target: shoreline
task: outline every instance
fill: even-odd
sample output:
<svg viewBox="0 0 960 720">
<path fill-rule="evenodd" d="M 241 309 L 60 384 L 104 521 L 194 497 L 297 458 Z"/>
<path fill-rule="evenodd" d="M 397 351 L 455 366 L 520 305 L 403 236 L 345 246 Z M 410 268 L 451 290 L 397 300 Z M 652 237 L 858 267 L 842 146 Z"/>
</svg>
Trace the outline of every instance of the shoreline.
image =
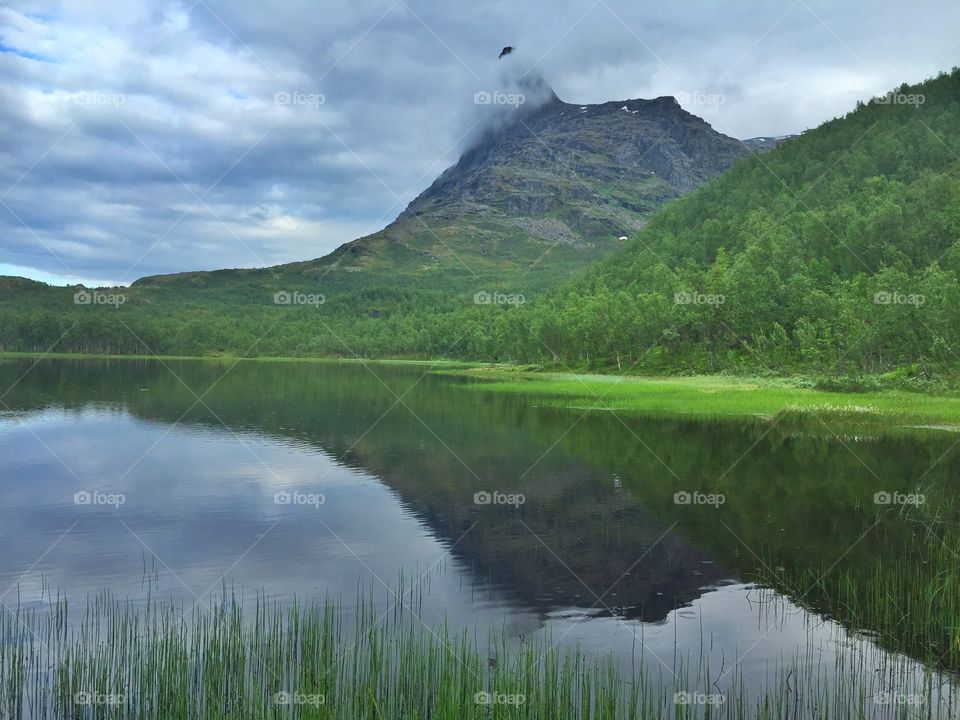
<svg viewBox="0 0 960 720">
<path fill-rule="evenodd" d="M 91 353 L 72 353 L 6 352 L 0 351 L 0 361 L 15 359 L 58 360 L 131 360 L 156 361 L 248 362 L 307 363 L 342 364 L 368 364 L 431 366 L 443 366 L 463 368 L 473 368 L 487 364 L 482 362 L 445 359 L 426 360 L 422 359 L 367 358 L 311 357 L 283 356 L 243 356 L 226 354 L 193 356 L 156 354 L 146 355 Z"/>
<path fill-rule="evenodd" d="M 716 375 L 677 376 L 634 376 L 590 374 L 567 372 L 536 372 L 518 369 L 473 368 L 439 373 L 475 379 L 468 387 L 475 391 L 520 394 L 542 397 L 543 405 L 580 411 L 614 412 L 638 416 L 700 420 L 760 420 L 772 422 L 807 423 L 812 420 L 822 430 L 824 420 L 836 421 L 839 429 L 848 430 L 852 427 L 960 432 L 960 394 L 938 394 L 889 389 L 863 392 L 837 392 L 804 387 L 800 378 L 769 378 Z"/>
<path fill-rule="evenodd" d="M 445 359 L 422 359 L 307 357 L 251 357 L 228 355 L 183 356 L 157 355 L 121 355 L 64 353 L 0 352 L 0 360 L 102 360 L 292 363 L 405 366 L 429 367 L 434 374 L 473 380 L 464 386 L 471 391 L 517 394 L 541 398 L 544 406 L 588 412 L 616 412 L 635 416 L 700 420 L 727 420 L 815 422 L 822 428 L 825 419 L 838 422 L 845 431 L 853 427 L 891 430 L 902 429 L 932 432 L 960 432 L 960 393 L 940 393 L 885 389 L 856 392 L 815 389 L 802 377 L 768 377 L 719 375 L 651 376 L 533 370 L 529 367 Z"/>
</svg>

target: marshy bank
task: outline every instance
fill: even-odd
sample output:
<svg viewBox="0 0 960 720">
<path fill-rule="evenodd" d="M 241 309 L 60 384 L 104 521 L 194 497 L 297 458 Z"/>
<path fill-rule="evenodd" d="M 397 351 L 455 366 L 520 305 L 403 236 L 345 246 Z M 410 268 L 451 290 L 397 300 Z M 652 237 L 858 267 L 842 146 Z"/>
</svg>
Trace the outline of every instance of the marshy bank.
<svg viewBox="0 0 960 720">
<path fill-rule="evenodd" d="M 639 638 L 631 667 L 563 645 L 555 638 L 518 639 L 506 633 L 453 628 L 444 623 L 430 624 L 419 615 L 421 587 L 397 592 L 392 603 L 379 608 L 363 590 L 350 611 L 337 601 L 280 605 L 261 596 L 246 600 L 231 594 L 190 606 L 154 600 L 139 606 L 101 594 L 76 610 L 64 598 L 48 596 L 42 607 L 3 607 L 0 614 L 0 717 L 39 720 L 49 718 L 251 718 L 325 718 L 341 720 L 392 718 L 480 719 L 496 718 L 619 719 L 712 718 L 781 720 L 828 717 L 840 720 L 924 717 L 936 720 L 955 718 L 960 706 L 960 689 L 944 676 L 854 640 L 835 627 L 835 653 L 809 645 L 767 666 L 763 684 L 749 683 L 735 666 L 712 665 L 704 649 L 685 648 L 664 659 L 645 654 Z M 761 614 L 774 628 L 788 609 L 774 603 Z"/>
<path fill-rule="evenodd" d="M 818 388 L 812 381 L 802 379 L 723 376 L 643 376 L 537 372 L 500 366 L 463 369 L 439 369 L 438 373 L 475 380 L 466 386 L 472 390 L 523 396 L 540 405 L 570 409 L 574 411 L 612 411 L 652 418 L 684 418 L 694 420 L 760 420 L 822 429 L 824 423 L 841 423 L 848 427 L 889 431 L 915 428 L 959 432 L 960 428 L 960 393 L 951 392 L 925 393 L 896 389 L 845 391 Z"/>
</svg>

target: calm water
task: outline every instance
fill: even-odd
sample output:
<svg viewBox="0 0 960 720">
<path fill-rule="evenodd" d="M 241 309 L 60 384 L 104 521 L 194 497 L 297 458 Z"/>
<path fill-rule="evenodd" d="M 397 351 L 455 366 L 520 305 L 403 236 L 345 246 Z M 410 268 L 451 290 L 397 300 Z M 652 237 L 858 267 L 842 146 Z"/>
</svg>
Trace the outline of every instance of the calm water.
<svg viewBox="0 0 960 720">
<path fill-rule="evenodd" d="M 59 589 L 77 600 L 106 590 L 142 602 L 149 594 L 206 606 L 225 590 L 279 599 L 341 597 L 348 602 L 367 587 L 388 607 L 401 581 L 421 583 L 424 621 L 504 631 L 517 641 L 542 633 L 590 652 L 611 653 L 625 665 L 642 655 L 669 675 L 683 658 L 708 662 L 719 687 L 726 682 L 760 683 L 776 661 L 792 657 L 810 669 L 831 668 L 844 652 L 876 674 L 876 692 L 893 691 L 922 671 L 906 659 L 893 657 L 835 619 L 802 608 L 780 588 L 754 584 L 760 558 L 775 572 L 836 565 L 867 569 L 904 551 L 916 531 L 898 512 L 873 503 L 877 492 L 956 492 L 960 461 L 950 433 L 906 434 L 883 439 L 848 435 L 830 428 L 813 435 L 757 422 L 710 425 L 537 407 L 530 398 L 476 392 L 462 379 L 425 374 L 427 368 L 297 363 L 86 361 L 0 362 L 0 440 L 0 601 L 7 605 L 43 603 L 43 588 Z"/>
</svg>

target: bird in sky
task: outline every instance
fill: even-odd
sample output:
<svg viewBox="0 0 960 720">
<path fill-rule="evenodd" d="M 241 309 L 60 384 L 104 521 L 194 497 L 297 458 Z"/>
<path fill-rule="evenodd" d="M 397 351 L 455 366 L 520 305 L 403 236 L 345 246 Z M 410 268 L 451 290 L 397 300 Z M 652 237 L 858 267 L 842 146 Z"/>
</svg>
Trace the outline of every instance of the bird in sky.
<svg viewBox="0 0 960 720">
<path fill-rule="evenodd" d="M 502 49 L 498 58 L 499 59 L 503 58 L 506 55 L 508 55 L 513 52 L 514 48 L 511 46 L 507 46 Z"/>
</svg>

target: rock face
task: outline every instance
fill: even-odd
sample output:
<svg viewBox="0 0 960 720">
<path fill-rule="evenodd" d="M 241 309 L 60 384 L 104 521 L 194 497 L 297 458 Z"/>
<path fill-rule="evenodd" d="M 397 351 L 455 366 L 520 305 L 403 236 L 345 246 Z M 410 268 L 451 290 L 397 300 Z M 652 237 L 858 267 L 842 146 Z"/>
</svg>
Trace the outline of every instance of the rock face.
<svg viewBox="0 0 960 720">
<path fill-rule="evenodd" d="M 747 139 L 742 141 L 750 150 L 762 154 L 772 150 L 785 141 L 799 136 L 796 135 L 786 135 L 782 136 L 764 136 Z"/>
<path fill-rule="evenodd" d="M 620 238 L 642 227 L 648 215 L 665 202 L 683 195 L 714 178 L 751 151 L 744 143 L 714 131 L 706 121 L 682 109 L 673 97 L 619 101 L 593 105 L 576 105 L 563 102 L 551 92 L 545 104 L 501 110 L 496 128 L 487 130 L 462 157 L 417 198 L 385 230 L 347 244 L 319 262 L 326 268 L 357 272 L 389 266 L 441 269 L 451 264 L 482 267 L 494 261 L 523 265 L 535 263 L 546 271 L 560 262 L 566 269 L 591 262 L 622 244 Z"/>
<path fill-rule="evenodd" d="M 533 113 L 522 115 L 500 132 L 489 133 L 412 203 L 401 218 L 412 213 L 456 211 L 458 203 L 483 203 L 512 215 L 535 215 L 563 209 L 564 203 L 609 205 L 599 191 L 611 185 L 637 197 L 648 195 L 654 202 L 666 193 L 674 196 L 690 191 L 719 174 L 746 152 L 741 142 L 714 132 L 706 122 L 684 111 L 671 96 L 649 100 L 635 100 L 577 107 L 555 99 Z M 640 214 L 653 208 L 644 204 L 631 210 Z"/>
</svg>

